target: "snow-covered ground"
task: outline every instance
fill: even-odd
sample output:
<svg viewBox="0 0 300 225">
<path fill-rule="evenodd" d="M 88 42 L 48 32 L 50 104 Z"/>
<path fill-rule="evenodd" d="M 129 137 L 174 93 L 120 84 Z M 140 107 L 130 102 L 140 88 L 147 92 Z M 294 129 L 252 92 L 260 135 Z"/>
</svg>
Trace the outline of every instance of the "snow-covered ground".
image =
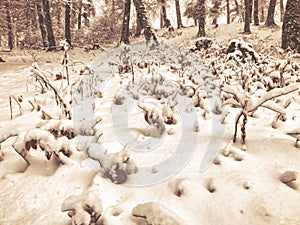
<svg viewBox="0 0 300 225">
<path fill-rule="evenodd" d="M 220 224 L 282 224 L 291 225 L 300 224 L 300 162 L 300 151 L 295 145 L 297 135 L 300 131 L 299 92 L 297 88 L 299 73 L 298 55 L 289 55 L 291 62 L 287 62 L 286 56 L 278 48 L 281 30 L 253 26 L 251 35 L 243 36 L 241 23 L 207 28 L 208 36 L 214 40 L 210 50 L 189 52 L 187 48 L 194 48 L 197 31 L 195 27 L 183 28 L 180 36 L 166 40 L 158 49 L 147 50 L 143 43 L 138 41 L 132 45 L 129 52 L 128 46 L 87 53 L 80 49 L 71 50 L 69 70 L 71 85 L 67 87 L 67 80 L 56 79 L 64 69 L 61 64 L 62 52 L 54 53 L 35 52 L 39 66 L 32 66 L 33 58 L 29 53 L 6 53 L 2 56 L 7 62 L 0 65 L 0 107 L 0 141 L 1 145 L 0 180 L 0 224 L 72 224 L 128 224 L 179 225 Z M 238 125 L 237 142 L 232 144 L 236 116 L 239 112 L 239 105 L 234 101 L 235 107 L 226 106 L 222 109 L 221 104 L 232 97 L 228 92 L 228 83 L 234 90 L 241 90 L 242 67 L 254 91 L 241 91 L 234 100 L 242 102 L 249 97 L 255 103 L 267 97 L 266 93 L 292 92 L 268 101 L 268 107 L 260 107 L 251 115 L 250 110 L 246 123 L 246 149 L 240 142 L 242 119 Z M 246 58 L 246 63 L 226 60 L 227 54 L 221 50 L 227 49 L 230 40 L 240 37 L 251 43 L 259 58 L 257 65 Z M 19 111 L 16 101 L 12 101 L 14 119 L 10 120 L 9 96 L 22 95 L 22 116 Z M 70 100 L 75 107 L 70 112 L 73 120 L 67 120 L 63 115 L 69 116 Z M 235 50 L 231 57 L 240 57 Z M 251 46 L 244 46 L 247 50 L 252 51 Z M 284 81 L 280 82 L 281 72 Z M 272 122 L 278 115 L 278 121 Z M 290 104 L 285 102 L 291 98 Z"/>
</svg>

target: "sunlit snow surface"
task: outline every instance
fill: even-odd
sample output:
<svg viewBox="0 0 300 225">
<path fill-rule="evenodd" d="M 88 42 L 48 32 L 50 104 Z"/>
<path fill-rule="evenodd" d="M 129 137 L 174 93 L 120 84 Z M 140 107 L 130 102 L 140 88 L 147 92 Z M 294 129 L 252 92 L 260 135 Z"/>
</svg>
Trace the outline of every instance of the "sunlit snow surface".
<svg viewBox="0 0 300 225">
<path fill-rule="evenodd" d="M 203 153 L 203 157 L 199 159 L 199 172 L 208 168 L 221 146 L 225 130 L 220 121 L 220 116 L 212 113 L 213 106 L 220 102 L 218 80 L 214 80 L 213 76 L 198 56 L 181 47 L 164 44 L 152 49 L 146 48 L 144 43 L 136 43 L 130 46 L 121 46 L 98 59 L 92 65 L 92 73 L 83 76 L 81 88 L 76 98 L 78 104 L 75 108 L 73 114 L 75 126 L 82 127 L 82 122 L 97 117 L 102 118 L 99 128 L 103 133 L 98 142 L 99 152 L 105 151 L 109 153 L 120 151 L 125 147 L 129 149 L 132 158 L 138 162 L 138 172 L 131 175 L 125 185 L 134 186 L 143 186 L 152 185 L 169 179 L 185 167 L 196 150 L 200 148 Z M 143 112 L 137 105 L 142 102 L 160 113 L 164 104 L 175 102 L 174 112 L 178 122 L 173 125 L 166 125 L 164 132 L 160 135 L 155 135 L 156 129 L 145 121 Z M 191 85 L 203 100 L 208 113 L 205 117 L 210 118 L 209 124 L 204 122 L 205 120 L 202 115 L 204 110 L 198 107 L 194 107 L 193 98 L 182 92 L 183 87 L 178 84 Z M 133 66 L 133 70 L 125 73 L 119 72 L 121 67 L 126 65 Z M 96 170 L 98 164 L 87 158 L 86 162 Z M 120 98 L 121 104 L 114 104 L 115 99 Z M 102 94 L 102 98 L 96 95 L 100 90 Z M 195 80 L 191 81 L 188 77 L 192 76 Z"/>
</svg>

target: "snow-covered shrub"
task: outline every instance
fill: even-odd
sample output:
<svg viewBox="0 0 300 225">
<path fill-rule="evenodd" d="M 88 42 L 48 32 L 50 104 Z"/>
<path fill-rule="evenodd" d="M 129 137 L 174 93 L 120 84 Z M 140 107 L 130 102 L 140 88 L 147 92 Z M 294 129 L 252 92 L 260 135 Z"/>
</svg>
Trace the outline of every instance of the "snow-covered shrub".
<svg viewBox="0 0 300 225">
<path fill-rule="evenodd" d="M 44 151 L 45 157 L 49 160 L 53 156 L 57 157 L 58 160 L 63 164 L 69 163 L 68 157 L 72 155 L 76 150 L 75 146 L 70 142 L 69 137 L 65 136 L 55 137 L 56 133 L 51 133 L 47 130 L 38 128 L 25 132 L 20 133 L 17 137 L 13 144 L 13 147 L 18 154 L 25 160 L 28 165 L 30 165 L 32 157 L 30 153 L 31 148 L 35 150 L 39 148 L 42 151 Z M 52 124 L 51 125 L 53 129 L 61 131 L 60 123 L 56 123 L 57 127 Z"/>
<path fill-rule="evenodd" d="M 230 60 L 230 59 L 241 60 L 244 62 L 246 61 L 246 58 L 251 57 L 252 60 L 256 63 L 257 63 L 260 61 L 260 57 L 256 51 L 253 48 L 252 44 L 246 42 L 241 39 L 234 39 L 232 40 L 231 40 L 227 49 L 227 59 Z"/>
<path fill-rule="evenodd" d="M 121 151 L 116 153 L 106 154 L 106 152 L 103 152 L 99 151 L 100 147 L 96 144 L 94 145 L 89 145 L 87 150 L 86 151 L 89 157 L 99 162 L 101 167 L 101 170 L 99 171 L 104 177 L 108 178 L 113 182 L 117 184 L 121 184 L 126 182 L 128 175 L 137 172 L 137 168 L 134 161 L 130 158 L 130 156 L 129 152 L 125 147 L 125 149 Z"/>
<path fill-rule="evenodd" d="M 92 192 L 88 192 L 78 196 L 73 195 L 64 200 L 63 205 L 62 203 L 61 210 L 64 212 L 68 212 L 68 217 L 69 215 L 72 219 L 72 225 L 85 225 L 96 224 L 101 215 L 103 211 L 102 206 L 102 202 L 99 197 L 96 191 Z"/>
<path fill-rule="evenodd" d="M 201 37 L 197 39 L 195 43 L 195 47 L 194 48 L 190 48 L 191 51 L 193 52 L 197 51 L 201 51 L 203 49 L 205 50 L 211 47 L 213 41 L 212 40 L 212 39 L 205 37 Z"/>
</svg>

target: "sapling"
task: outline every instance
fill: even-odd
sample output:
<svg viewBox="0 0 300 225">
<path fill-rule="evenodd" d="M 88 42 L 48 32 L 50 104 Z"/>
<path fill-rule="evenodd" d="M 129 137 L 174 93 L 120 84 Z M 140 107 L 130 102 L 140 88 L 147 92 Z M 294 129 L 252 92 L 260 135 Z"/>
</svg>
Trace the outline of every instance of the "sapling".
<svg viewBox="0 0 300 225">
<path fill-rule="evenodd" d="M 56 102 L 61 108 L 64 115 L 67 119 L 71 119 L 72 118 L 71 111 L 71 107 L 68 101 L 67 103 L 65 100 L 54 86 L 50 82 L 44 74 L 40 69 L 36 62 L 35 64 L 34 62 L 32 69 L 31 70 L 33 73 L 33 77 L 34 77 L 42 83 L 48 88 L 52 90 L 54 93 Z"/>
<path fill-rule="evenodd" d="M 20 103 L 23 101 L 23 96 L 21 95 L 17 96 L 11 95 L 9 97 L 10 113 L 10 117 L 12 121 L 13 117 L 12 102 L 13 99 L 16 102 L 19 108 L 20 115 L 24 114 L 23 113 L 22 107 Z"/>
<path fill-rule="evenodd" d="M 230 105 L 236 108 L 239 108 L 240 110 L 235 120 L 235 130 L 233 140 L 234 143 L 236 141 L 237 129 L 239 121 L 243 116 L 243 121 L 241 129 L 242 135 L 242 144 L 245 145 L 246 133 L 246 126 L 248 119 L 248 114 L 256 110 L 260 107 L 264 107 L 274 111 L 281 114 L 285 115 L 285 109 L 280 105 L 271 100 L 280 96 L 286 95 L 299 89 L 297 84 L 293 84 L 282 88 L 276 88 L 269 91 L 264 94 L 258 98 L 252 95 L 247 90 L 244 90 L 238 86 L 233 86 L 225 85 L 222 89 L 225 93 L 231 94 L 232 97 L 224 101 L 223 105 Z"/>
</svg>

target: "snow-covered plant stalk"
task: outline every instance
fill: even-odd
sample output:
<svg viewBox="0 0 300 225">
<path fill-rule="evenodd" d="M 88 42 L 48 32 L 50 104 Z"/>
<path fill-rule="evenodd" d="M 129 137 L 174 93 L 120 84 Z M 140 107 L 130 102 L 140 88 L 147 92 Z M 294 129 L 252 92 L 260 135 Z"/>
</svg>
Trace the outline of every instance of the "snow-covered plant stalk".
<svg viewBox="0 0 300 225">
<path fill-rule="evenodd" d="M 246 134 L 246 129 L 245 127 L 247 123 L 248 119 L 248 114 L 254 112 L 260 107 L 264 107 L 274 111 L 281 114 L 281 115 L 285 115 L 285 108 L 271 100 L 277 97 L 281 96 L 286 95 L 299 89 L 297 84 L 293 84 L 282 88 L 276 88 L 264 94 L 259 98 L 254 98 L 256 97 L 250 95 L 250 93 L 243 89 L 239 88 L 241 86 L 234 86 L 232 87 L 228 85 L 224 85 L 222 89 L 224 92 L 232 96 L 226 100 L 222 105 L 230 105 L 236 108 L 240 108 L 240 112 L 237 116 L 235 122 L 235 130 L 233 140 L 234 143 L 236 141 L 237 129 L 240 118 L 243 116 L 243 122 L 241 131 L 242 133 L 242 141 L 243 145 L 245 144 Z"/>
<path fill-rule="evenodd" d="M 68 51 L 70 46 L 69 45 L 69 44 L 66 39 L 60 42 L 60 46 L 63 48 L 64 52 L 63 56 L 62 65 L 65 69 L 67 77 L 67 81 L 68 85 L 70 84 L 69 77 L 68 65 L 69 63 L 69 56 Z M 63 83 L 63 79 L 62 77 L 62 81 Z"/>
<path fill-rule="evenodd" d="M 67 119 L 71 119 L 71 110 L 69 106 L 64 100 L 62 96 L 60 95 L 58 91 L 50 82 L 39 68 L 36 62 L 35 64 L 34 62 L 33 67 L 31 70 L 33 73 L 33 77 L 34 77 L 39 81 L 43 83 L 46 87 L 51 89 L 54 92 L 55 96 L 56 103 L 62 108 L 62 111 L 64 115 Z"/>
<path fill-rule="evenodd" d="M 21 96 L 16 96 L 18 97 L 11 95 L 9 97 L 10 113 L 11 120 L 13 119 L 13 115 L 12 104 L 12 100 L 14 100 L 17 104 L 19 108 L 20 115 L 24 114 L 23 113 L 22 107 L 20 103 L 21 102 L 23 101 L 23 97 Z"/>
</svg>

